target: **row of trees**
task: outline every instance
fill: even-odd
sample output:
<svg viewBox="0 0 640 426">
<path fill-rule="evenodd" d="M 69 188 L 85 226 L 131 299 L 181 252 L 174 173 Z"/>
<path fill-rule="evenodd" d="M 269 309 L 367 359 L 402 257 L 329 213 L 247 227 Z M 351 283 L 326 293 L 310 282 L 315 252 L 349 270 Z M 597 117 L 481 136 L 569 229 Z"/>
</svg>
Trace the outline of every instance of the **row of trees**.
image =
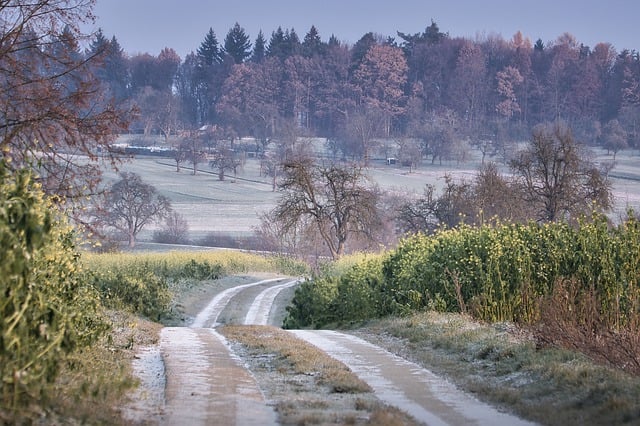
<svg viewBox="0 0 640 426">
<path fill-rule="evenodd" d="M 419 152 L 434 159 L 456 157 L 456 140 L 463 140 L 482 148 L 486 154 L 493 154 L 513 137 L 525 138 L 536 123 L 561 120 L 572 126 L 579 140 L 603 145 L 615 152 L 630 145 L 637 146 L 640 114 L 640 57 L 636 51 L 617 51 L 609 43 L 600 43 L 592 48 L 582 45 L 569 33 L 546 45 L 539 39 L 534 45 L 518 31 L 509 41 L 497 35 L 473 41 L 443 33 L 433 21 L 423 32 L 415 34 L 398 33 L 397 38 L 384 38 L 368 32 L 352 46 L 340 42 L 333 36 L 325 43 L 316 28 L 312 26 L 301 41 L 294 29 L 273 31 L 268 42 L 261 32 L 252 44 L 240 24 L 231 28 L 221 44 L 211 28 L 197 49 L 182 60 L 171 48 L 164 48 L 157 57 L 146 53 L 128 57 L 115 38 L 107 39 L 101 31 L 97 33 L 86 54 L 107 53 L 98 75 L 118 100 L 134 100 L 141 111 L 133 128 L 146 133 L 157 132 L 167 136 L 206 125 L 216 125 L 225 130 L 224 137 L 252 136 L 264 142 L 283 137 L 292 122 L 301 133 L 329 138 L 344 156 L 367 160 L 378 138 L 394 137 L 417 140 Z"/>
</svg>

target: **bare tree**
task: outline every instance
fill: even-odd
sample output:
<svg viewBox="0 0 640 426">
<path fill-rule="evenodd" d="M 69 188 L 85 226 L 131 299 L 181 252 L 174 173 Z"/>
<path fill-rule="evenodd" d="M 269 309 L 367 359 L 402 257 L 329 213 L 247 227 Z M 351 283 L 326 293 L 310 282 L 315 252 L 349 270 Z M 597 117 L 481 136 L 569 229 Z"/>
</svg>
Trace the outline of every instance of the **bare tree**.
<svg viewBox="0 0 640 426">
<path fill-rule="evenodd" d="M 376 204 L 378 199 L 377 191 L 365 185 L 366 178 L 360 168 L 348 168 L 335 165 L 324 166 L 315 164 L 310 160 L 305 159 L 285 164 L 285 175 L 280 187 L 284 194 L 275 209 L 274 216 L 283 226 L 283 230 L 298 229 L 301 223 L 309 223 L 320 234 L 325 245 L 332 258 L 336 259 L 343 255 L 348 242 L 357 234 L 370 236 L 373 229 L 380 226 Z"/>
<path fill-rule="evenodd" d="M 165 225 L 161 230 L 154 232 L 154 241 L 159 243 L 180 244 L 187 242 L 188 238 L 189 227 L 187 222 L 182 215 L 174 211 L 172 211 L 166 216 Z"/>
<path fill-rule="evenodd" d="M 100 174 L 99 159 L 106 157 L 111 163 L 117 159 L 110 151 L 110 144 L 118 132 L 127 128 L 130 111 L 123 111 L 113 100 L 107 99 L 93 72 L 106 52 L 101 51 L 87 57 L 80 53 L 79 42 L 83 36 L 80 30 L 81 24 L 92 20 L 93 0 L 49 0 L 34 1 L 12 0 L 0 2 L 0 151 L 10 167 L 17 169 L 37 164 L 45 190 L 68 199 L 86 195 L 97 186 Z"/>
<path fill-rule="evenodd" d="M 582 147 L 573 137 L 569 128 L 561 122 L 536 126 L 528 146 L 511 163 L 511 167 L 522 188 L 523 201 L 532 205 L 538 210 L 538 219 L 544 221 L 553 221 L 591 212 L 594 206 L 604 211 L 609 210 L 612 204 L 610 182 L 605 171 L 599 169 L 588 158 Z"/>
<path fill-rule="evenodd" d="M 179 163 L 186 159 L 191 163 L 193 167 L 192 172 L 193 176 L 197 174 L 199 164 L 200 164 L 206 161 L 206 152 L 205 147 L 206 137 L 200 133 L 195 131 L 188 131 L 183 133 L 180 139 L 179 146 L 174 159 L 176 161 L 178 172 L 179 170 Z"/>
<path fill-rule="evenodd" d="M 217 145 L 209 162 L 210 167 L 217 171 L 219 180 L 224 182 L 226 172 L 231 171 L 235 174 L 238 168 L 243 164 L 242 157 L 231 148 L 229 142 L 225 143 L 221 141 Z"/>
<path fill-rule="evenodd" d="M 438 201 L 435 195 L 435 187 L 429 184 L 424 187 L 423 195 L 414 199 L 408 200 L 406 197 L 398 209 L 398 214 L 396 219 L 398 223 L 399 232 L 404 233 L 415 233 L 422 232 L 433 233 L 440 225 L 440 221 L 438 217 Z"/>
<path fill-rule="evenodd" d="M 143 182 L 140 176 L 134 173 L 124 172 L 120 174 L 121 179 L 116 182 L 109 188 L 104 207 L 104 215 L 98 218 L 105 226 L 113 228 L 125 234 L 128 238 L 129 247 L 134 247 L 136 243 L 136 237 L 143 228 L 152 222 L 166 218 L 171 211 L 171 206 L 169 200 L 163 196 L 158 194 L 154 186 Z"/>
</svg>

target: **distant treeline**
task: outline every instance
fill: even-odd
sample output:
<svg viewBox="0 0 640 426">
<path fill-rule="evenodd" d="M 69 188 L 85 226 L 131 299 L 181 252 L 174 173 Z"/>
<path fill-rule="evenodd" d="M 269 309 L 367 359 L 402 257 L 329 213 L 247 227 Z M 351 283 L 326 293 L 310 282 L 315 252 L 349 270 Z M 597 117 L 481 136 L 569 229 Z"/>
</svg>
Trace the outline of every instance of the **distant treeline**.
<svg viewBox="0 0 640 426">
<path fill-rule="evenodd" d="M 473 40 L 448 35 L 434 21 L 419 34 L 398 33 L 394 38 L 367 33 L 351 46 L 332 36 L 324 42 L 314 26 L 301 39 L 293 29 L 276 29 L 268 40 L 261 31 L 253 43 L 239 24 L 230 29 L 221 42 L 211 28 L 199 46 L 182 60 L 169 46 L 156 56 L 146 53 L 127 56 L 114 36 L 110 39 L 100 30 L 85 53 L 103 55 L 102 65 L 95 71 L 118 102 L 135 102 L 140 114 L 132 125 L 132 131 L 169 136 L 215 124 L 220 139 L 250 136 L 265 142 L 292 139 L 299 135 L 329 137 L 335 152 L 351 158 L 368 159 L 376 139 L 389 138 L 414 140 L 413 146 L 401 146 L 405 156 L 438 159 L 461 159 L 465 146 L 475 145 L 491 156 L 507 148 L 510 141 L 529 138 L 531 128 L 538 123 L 561 120 L 567 123 L 580 141 L 616 151 L 640 145 L 640 55 L 635 51 L 618 51 L 607 42 L 586 46 L 565 32 L 553 42 L 531 41 L 518 32 L 508 40 L 496 35 Z"/>
</svg>

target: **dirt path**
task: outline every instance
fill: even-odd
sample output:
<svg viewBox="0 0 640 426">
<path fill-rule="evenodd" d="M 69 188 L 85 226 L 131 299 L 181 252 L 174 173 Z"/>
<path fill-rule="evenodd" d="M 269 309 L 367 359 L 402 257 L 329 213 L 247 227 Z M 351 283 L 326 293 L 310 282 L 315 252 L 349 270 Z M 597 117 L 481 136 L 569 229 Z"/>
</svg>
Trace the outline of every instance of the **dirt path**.
<svg viewBox="0 0 640 426">
<path fill-rule="evenodd" d="M 328 330 L 292 330 L 295 335 L 316 346 L 343 363 L 373 388 L 375 393 L 381 400 L 406 412 L 416 419 L 429 425 L 483 425 L 502 426 L 533 425 L 514 416 L 502 413 L 490 406 L 457 389 L 448 382 L 419 366 L 355 336 Z"/>
<path fill-rule="evenodd" d="M 149 390 L 151 407 L 137 409 L 138 420 L 146 414 L 144 423 L 173 425 L 178 424 L 264 425 L 277 424 L 277 417 L 272 407 L 267 403 L 254 375 L 248 371 L 243 363 L 231 350 L 224 338 L 212 328 L 223 322 L 263 325 L 272 324 L 274 303 L 280 294 L 287 294 L 299 280 L 272 278 L 242 284 L 219 291 L 208 303 L 201 301 L 198 305 L 200 310 L 189 327 L 167 327 L 162 330 L 159 350 L 149 358 L 154 364 L 143 368 L 154 372 L 155 393 Z M 424 369 L 352 335 L 331 331 L 291 331 L 298 337 L 318 347 L 347 366 L 374 389 L 375 396 L 385 403 L 395 406 L 408 413 L 420 422 L 431 425 L 521 425 L 530 424 L 480 402 Z M 144 387 L 146 378 L 140 377 Z"/>
<path fill-rule="evenodd" d="M 250 307 L 244 320 L 244 324 L 251 325 L 276 325 L 269 321 L 272 308 L 276 297 L 285 289 L 292 287 L 300 282 L 299 278 L 263 290 L 254 300 Z"/>
<path fill-rule="evenodd" d="M 376 396 L 386 403 L 399 408 L 411 415 L 416 419 L 429 425 L 470 425 L 515 426 L 533 424 L 499 411 L 456 389 L 453 385 L 416 364 L 399 357 L 377 346 L 352 335 L 329 330 L 292 330 L 295 335 L 319 348 L 348 367 L 373 388 Z M 256 297 L 250 307 L 244 321 L 245 325 L 267 325 L 272 304 L 280 291 L 297 284 L 298 280 L 267 288 Z"/>
<path fill-rule="evenodd" d="M 243 366 L 240 361 L 231 354 L 223 338 L 213 329 L 177 327 L 167 327 L 162 330 L 161 339 L 161 347 L 166 373 L 165 399 L 166 403 L 163 424 L 178 425 L 276 425 L 276 417 L 274 411 L 265 404 L 264 398 L 255 380 Z"/>
</svg>

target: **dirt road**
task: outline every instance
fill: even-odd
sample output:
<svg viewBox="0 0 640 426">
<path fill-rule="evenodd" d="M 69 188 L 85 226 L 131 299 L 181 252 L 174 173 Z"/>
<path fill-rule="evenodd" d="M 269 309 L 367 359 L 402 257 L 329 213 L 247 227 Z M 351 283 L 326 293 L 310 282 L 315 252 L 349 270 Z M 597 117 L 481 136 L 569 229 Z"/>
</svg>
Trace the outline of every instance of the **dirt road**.
<svg viewBox="0 0 640 426">
<path fill-rule="evenodd" d="M 161 407 L 138 408 L 137 417 L 146 416 L 145 420 L 153 424 L 183 424 L 260 425 L 277 424 L 276 413 L 267 403 L 254 377 L 233 353 L 223 337 L 213 329 L 217 324 L 231 322 L 262 325 L 273 324 L 273 304 L 280 293 L 296 285 L 296 279 L 268 279 L 243 284 L 221 291 L 198 313 L 190 327 L 168 327 L 162 330 L 159 354 L 151 359 L 162 359 L 163 366 L 146 366 L 155 371 L 165 371 L 155 382 L 156 396 L 149 401 L 163 400 Z M 431 425 L 520 425 L 529 424 L 516 417 L 500 412 L 468 395 L 424 369 L 354 336 L 333 331 L 302 331 L 292 331 L 298 337 L 318 347 L 346 365 L 371 386 L 379 399 L 408 413 L 420 422 Z M 162 395 L 158 397 L 158 388 L 164 383 Z M 153 390 L 146 393 L 153 396 Z"/>
</svg>

